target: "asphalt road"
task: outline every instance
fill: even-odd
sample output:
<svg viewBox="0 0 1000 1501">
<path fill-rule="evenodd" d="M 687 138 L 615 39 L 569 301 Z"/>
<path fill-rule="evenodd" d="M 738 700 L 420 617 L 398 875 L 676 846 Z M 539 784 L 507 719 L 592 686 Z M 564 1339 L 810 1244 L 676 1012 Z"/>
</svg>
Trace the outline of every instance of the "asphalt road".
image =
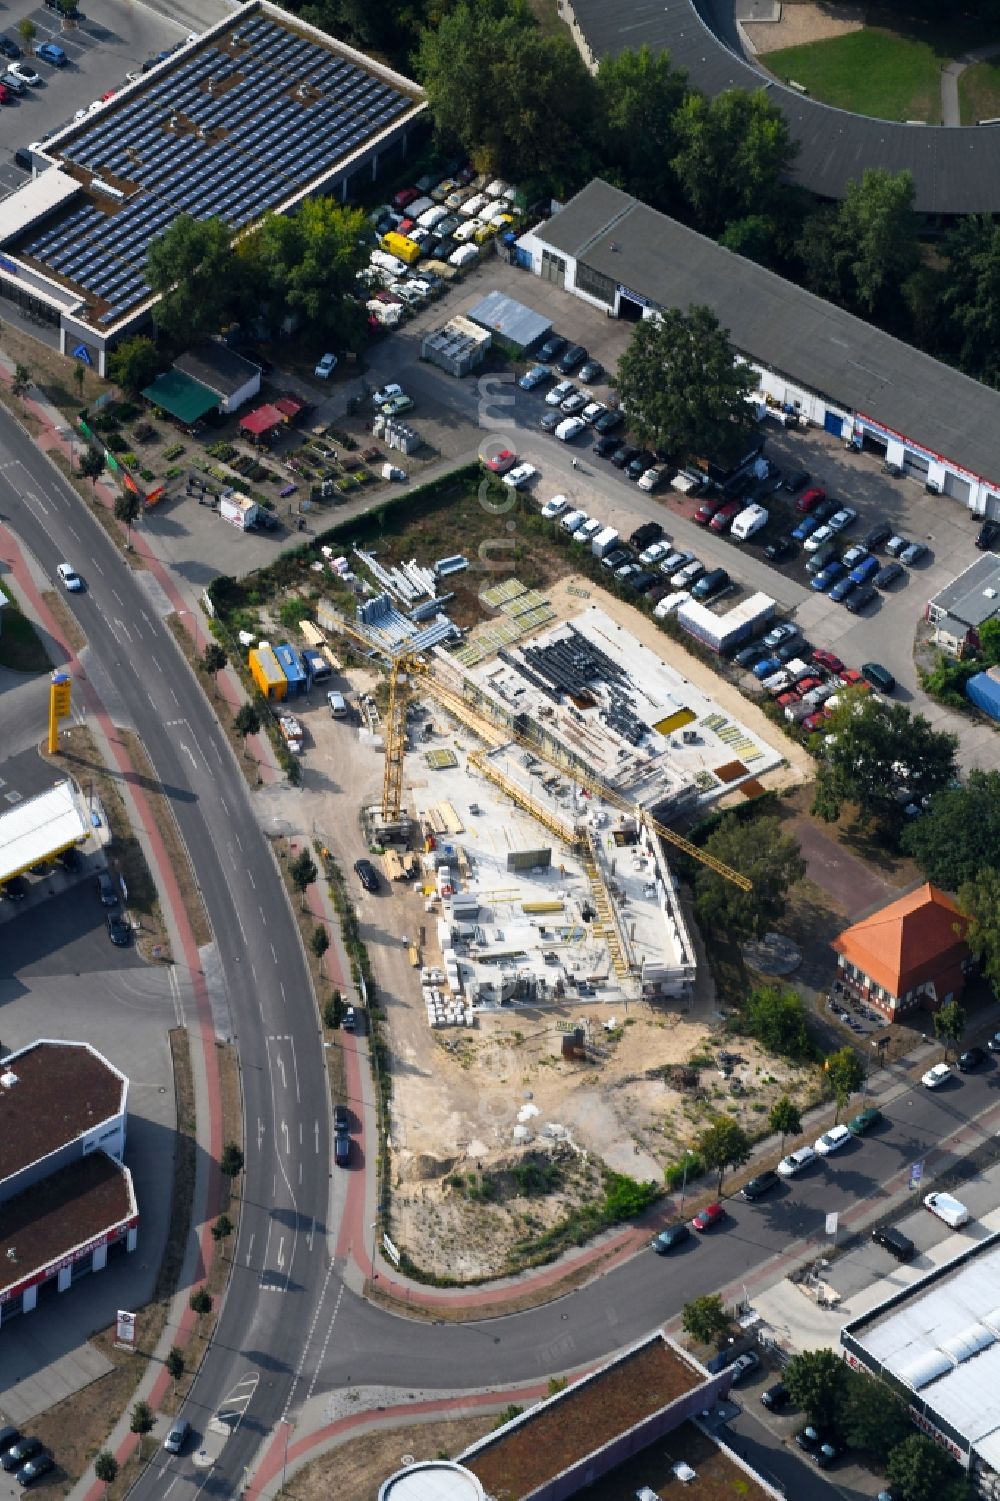
<svg viewBox="0 0 1000 1501">
<path fill-rule="evenodd" d="M 162 784 L 169 789 L 176 818 L 196 869 L 223 965 L 241 1061 L 247 1139 L 243 1213 L 233 1259 L 236 1265 L 216 1335 L 184 1411 L 199 1434 L 228 1395 L 254 1389 L 238 1427 L 223 1449 L 212 1482 L 232 1495 L 263 1436 L 305 1395 L 297 1368 L 324 1334 L 323 1299 L 328 1293 L 325 1241 L 330 1169 L 328 1092 L 308 974 L 284 890 L 252 811 L 245 784 L 206 700 L 147 595 L 101 528 L 18 426 L 0 415 L 0 517 L 9 522 L 51 577 L 60 561 L 70 558 L 86 578 L 86 592 L 65 597 L 90 643 L 91 658 L 114 688 L 122 710 L 141 737 Z M 181 1478 L 175 1494 L 199 1488 L 204 1477 L 183 1460 L 170 1462 Z M 139 1495 L 162 1495 L 160 1465 L 154 1463 L 136 1489 Z"/>
</svg>

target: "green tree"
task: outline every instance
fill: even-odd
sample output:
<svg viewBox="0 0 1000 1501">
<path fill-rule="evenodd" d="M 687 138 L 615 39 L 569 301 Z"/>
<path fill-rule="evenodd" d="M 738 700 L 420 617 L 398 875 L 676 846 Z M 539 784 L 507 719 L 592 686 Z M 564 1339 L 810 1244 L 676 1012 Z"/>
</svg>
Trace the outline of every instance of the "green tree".
<svg viewBox="0 0 1000 1501">
<path fill-rule="evenodd" d="M 330 944 L 329 934 L 324 926 L 317 926 L 312 931 L 309 941 L 310 949 L 317 959 L 321 959 L 329 948 Z"/>
<path fill-rule="evenodd" d="M 217 678 L 219 673 L 228 666 L 228 655 L 219 643 L 212 641 L 207 644 L 203 654 L 202 663 L 204 670 L 212 677 L 215 696 L 218 696 Z"/>
<path fill-rule="evenodd" d="M 92 490 L 96 490 L 96 480 L 103 472 L 105 465 L 104 455 L 88 445 L 81 453 L 78 462 L 79 471 L 83 477 L 92 479 Z"/>
<path fill-rule="evenodd" d="M 781 1141 L 780 1150 L 783 1157 L 786 1137 L 800 1134 L 802 1127 L 801 1117 L 798 1106 L 786 1095 L 776 1100 L 770 1110 L 768 1120 L 771 1131 L 780 1134 Z"/>
<path fill-rule="evenodd" d="M 972 878 L 963 884 L 958 893 L 958 903 L 962 911 L 970 920 L 967 936 L 969 947 L 975 953 L 981 953 L 983 972 L 995 990 L 1000 989 L 1000 869 L 986 866 Z"/>
<path fill-rule="evenodd" d="M 939 287 L 941 303 L 947 322 L 947 331 L 962 369 L 968 374 L 993 386 L 1000 386 L 1000 225 L 987 215 L 961 217 L 945 237 L 941 248 L 947 260 L 947 272 Z"/>
<path fill-rule="evenodd" d="M 904 815 L 895 795 L 903 785 L 915 801 L 939 791 L 955 778 L 957 736 L 934 729 L 924 716 L 912 714 L 904 705 L 882 702 L 865 695 L 849 692 L 830 718 L 828 737 L 817 772 L 813 811 L 826 821 L 836 821 L 845 803 L 856 803 L 862 823 L 880 825 L 885 832 L 896 838 Z"/>
<path fill-rule="evenodd" d="M 216 1242 L 219 1243 L 230 1235 L 233 1229 L 233 1224 L 228 1214 L 222 1213 L 213 1224 L 211 1230 L 212 1235 Z"/>
<path fill-rule="evenodd" d="M 243 703 L 234 717 L 234 729 L 240 736 L 245 744 L 247 737 L 260 733 L 261 727 L 260 717 L 255 706 L 250 703 Z"/>
<path fill-rule="evenodd" d="M 231 1141 L 225 1143 L 220 1160 L 220 1170 L 227 1177 L 234 1178 L 242 1172 L 244 1165 L 244 1155 L 237 1143 Z"/>
<path fill-rule="evenodd" d="M 196 1314 L 200 1315 L 209 1313 L 213 1306 L 213 1298 L 203 1286 L 193 1290 L 189 1295 L 189 1306 Z"/>
<path fill-rule="evenodd" d="M 83 397 L 86 372 L 82 361 L 78 360 L 74 363 L 73 377 L 77 390 L 78 399 L 82 401 Z"/>
<path fill-rule="evenodd" d="M 304 848 L 289 864 L 289 874 L 293 887 L 303 897 L 306 889 L 316 881 L 318 874 L 317 866 L 308 849 Z"/>
<path fill-rule="evenodd" d="M 904 1405 L 892 1390 L 883 1383 L 865 1374 L 851 1371 L 844 1393 L 839 1413 L 841 1430 L 851 1447 L 871 1453 L 884 1463 L 891 1451 L 913 1434 L 913 1426 Z"/>
<path fill-rule="evenodd" d="M 933 1014 L 933 1024 L 935 1036 L 945 1043 L 945 1055 L 947 1059 L 952 1046 L 957 1048 L 961 1042 L 967 1022 L 967 1013 L 955 1000 L 941 1005 Z"/>
<path fill-rule="evenodd" d="M 771 1053 L 793 1059 L 808 1057 L 812 1051 L 806 1026 L 806 1009 L 801 997 L 789 987 L 771 984 L 755 987 L 747 998 L 743 1013 L 743 1020 L 747 1031 Z"/>
<path fill-rule="evenodd" d="M 747 1134 L 739 1124 L 729 1116 L 716 1115 L 698 1137 L 697 1148 L 699 1156 L 707 1169 L 717 1171 L 717 1192 L 720 1193 L 725 1172 L 728 1168 L 738 1168 L 748 1161 L 752 1152 L 752 1144 Z"/>
<path fill-rule="evenodd" d="M 147 280 L 153 291 L 162 294 L 154 316 L 158 326 L 184 345 L 217 331 L 223 324 L 228 309 L 238 295 L 238 264 L 230 249 L 231 229 L 221 217 L 214 216 L 201 221 L 184 212 L 177 216 L 163 235 L 151 241 L 147 254 Z"/>
<path fill-rule="evenodd" d="M 957 1465 L 937 1443 L 921 1434 L 912 1434 L 896 1447 L 889 1456 L 886 1468 L 888 1478 L 893 1486 L 898 1486 L 908 1501 L 946 1501 L 952 1489 L 962 1478 Z"/>
<path fill-rule="evenodd" d="M 667 211 L 678 189 L 670 164 L 677 147 L 676 116 L 687 95 L 686 73 L 674 70 L 668 51 L 653 52 L 645 45 L 637 51 L 627 50 L 601 59 L 596 78 L 597 98 L 597 150 L 603 175 L 662 211 Z"/>
<path fill-rule="evenodd" d="M 708 1294 L 697 1297 L 684 1305 L 682 1313 L 682 1326 L 685 1333 L 702 1345 L 711 1345 L 721 1339 L 727 1332 L 732 1322 L 724 1307 L 721 1296 L 717 1294 Z"/>
<path fill-rule="evenodd" d="M 34 381 L 29 367 L 22 363 L 16 363 L 14 374 L 11 384 L 11 391 L 17 397 L 23 400 Z"/>
<path fill-rule="evenodd" d="M 293 215 L 267 214 L 257 233 L 241 245 L 240 255 L 244 262 L 256 263 L 262 295 L 261 299 L 273 324 L 291 312 L 318 342 L 332 342 L 343 348 L 357 348 L 364 323 L 356 299 L 349 295 L 356 290 L 356 275 L 367 262 L 370 249 L 367 236 L 368 228 L 364 210 L 344 207 L 331 197 L 308 198 Z"/>
<path fill-rule="evenodd" d="M 94 1467 L 96 1478 L 106 1484 L 110 1484 L 118 1477 L 119 1465 L 113 1454 L 108 1450 L 101 1450 L 95 1458 Z"/>
<path fill-rule="evenodd" d="M 130 1419 L 130 1428 L 133 1433 L 143 1434 L 149 1432 L 153 1428 L 154 1418 L 150 1405 L 145 1400 L 139 1400 L 133 1406 Z"/>
<path fill-rule="evenodd" d="M 745 364 L 737 364 L 727 334 L 710 308 L 693 306 L 686 312 L 674 308 L 636 325 L 628 348 L 621 357 L 614 383 L 629 414 L 630 427 L 649 447 L 666 449 L 674 458 L 707 457 L 722 463 L 745 451 L 747 438 L 753 427 L 753 414 L 746 398 L 758 379 Z"/>
<path fill-rule="evenodd" d="M 172 1345 L 165 1359 L 165 1367 L 172 1380 L 177 1381 L 184 1375 L 185 1363 L 183 1354 L 179 1347 Z"/>
<path fill-rule="evenodd" d="M 889 302 L 898 299 L 899 288 L 916 268 L 920 256 L 917 234 L 917 222 L 913 207 L 915 189 L 911 173 L 904 171 L 894 174 L 878 167 L 864 171 L 860 182 L 850 181 L 839 209 L 840 228 L 843 242 L 851 250 L 848 265 L 853 303 L 869 316 L 885 309 Z"/>
<path fill-rule="evenodd" d="M 730 222 L 719 237 L 719 244 L 733 252 L 766 267 L 773 265 L 777 254 L 778 224 L 773 216 L 760 214 L 751 214 Z"/>
<path fill-rule="evenodd" d="M 143 502 L 141 496 L 130 489 L 126 488 L 116 495 L 114 503 L 114 516 L 120 521 L 125 523 L 127 531 L 126 548 L 131 549 L 131 532 L 132 526 L 142 512 Z"/>
<path fill-rule="evenodd" d="M 591 154 L 590 142 L 595 114 L 595 85 L 573 44 L 566 37 L 541 33 L 527 8 L 461 1 L 423 30 L 416 56 L 416 74 L 426 89 L 438 139 L 469 151 L 478 167 L 520 180 L 542 179 L 564 192 L 586 178 Z"/>
<path fill-rule="evenodd" d="M 705 842 L 705 852 L 748 878 L 752 884 L 747 892 L 706 866 L 698 866 L 695 878 L 695 904 L 697 916 L 704 931 L 725 934 L 728 939 L 739 941 L 763 935 L 784 912 L 787 893 L 804 875 L 806 869 L 796 839 L 782 833 L 777 817 L 768 816 L 746 821 L 731 817 L 724 820 Z"/>
<path fill-rule="evenodd" d="M 161 365 L 161 359 L 152 340 L 144 336 L 138 335 L 123 341 L 110 352 L 107 364 L 108 378 L 130 397 L 134 398 L 153 381 Z"/>
<path fill-rule="evenodd" d="M 846 1045 L 827 1057 L 824 1064 L 824 1071 L 827 1083 L 836 1102 L 835 1123 L 839 1118 L 840 1112 L 847 1104 L 852 1094 L 862 1087 L 865 1071 L 854 1049 L 850 1045 Z"/>
<path fill-rule="evenodd" d="M 34 22 L 28 17 L 23 17 L 17 24 L 17 30 L 23 46 L 26 51 L 29 51 L 34 40 L 37 34 L 37 28 Z"/>
<path fill-rule="evenodd" d="M 805 1411 L 810 1420 L 818 1426 L 828 1429 L 836 1423 L 842 1404 L 849 1374 L 848 1368 L 843 1361 L 832 1349 L 823 1348 L 794 1355 L 785 1368 L 783 1381 L 793 1401 Z"/>
<path fill-rule="evenodd" d="M 961 786 L 943 788 L 935 793 L 922 817 L 911 820 L 902 831 L 902 849 L 914 858 L 928 880 L 947 891 L 955 891 L 985 868 L 1000 868 L 1000 772 L 973 769 Z"/>
<path fill-rule="evenodd" d="M 766 212 L 778 197 L 781 177 L 792 161 L 796 149 L 784 114 L 762 89 L 748 91 L 731 88 L 710 99 L 699 93 L 689 93 L 676 115 L 674 128 L 679 144 L 671 164 L 683 194 L 700 229 L 709 235 L 718 235 L 727 222 Z"/>
<path fill-rule="evenodd" d="M 1000 662 L 1000 620 L 991 619 L 984 622 L 978 629 L 977 633 L 979 641 L 980 657 L 988 666 L 993 666 Z"/>
</svg>

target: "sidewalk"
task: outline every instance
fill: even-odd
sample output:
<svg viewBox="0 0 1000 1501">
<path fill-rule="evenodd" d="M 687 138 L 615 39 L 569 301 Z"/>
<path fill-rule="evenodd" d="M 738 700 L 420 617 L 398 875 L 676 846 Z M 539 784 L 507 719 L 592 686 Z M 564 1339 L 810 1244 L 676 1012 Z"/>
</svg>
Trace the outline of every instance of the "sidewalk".
<svg viewBox="0 0 1000 1501">
<path fill-rule="evenodd" d="M 179 1283 L 164 1330 L 135 1393 L 135 1400 L 144 1399 L 156 1410 L 171 1382 L 162 1363 L 171 1345 L 186 1346 L 197 1317 L 187 1306 L 188 1287 L 205 1277 L 216 1253 L 209 1226 L 221 1200 L 218 1164 L 222 1145 L 221 1100 L 211 1008 L 197 949 L 174 873 L 141 782 L 104 706 L 37 587 L 26 554 L 8 528 L 3 535 L 4 551 L 23 611 L 58 645 L 88 714 L 88 724 L 109 767 L 118 772 L 120 790 L 160 895 L 175 965 L 187 972 L 196 1008 L 196 1020 L 191 1032 L 198 1143 L 201 1147 L 192 1208 L 192 1226 Z M 139 1438 L 130 1432 L 128 1412 L 118 1419 L 104 1443 L 122 1464 L 137 1447 Z M 106 1489 L 88 1470 L 69 1494 L 76 1501 L 96 1501 Z M 3 361 L 0 379 L 10 379 Z"/>
</svg>

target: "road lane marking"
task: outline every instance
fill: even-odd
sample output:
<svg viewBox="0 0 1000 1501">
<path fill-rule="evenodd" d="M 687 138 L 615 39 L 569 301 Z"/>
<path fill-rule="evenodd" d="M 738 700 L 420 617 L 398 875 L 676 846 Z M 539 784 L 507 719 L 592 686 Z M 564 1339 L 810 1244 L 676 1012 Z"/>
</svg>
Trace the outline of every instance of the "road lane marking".
<svg viewBox="0 0 1000 1501">
<path fill-rule="evenodd" d="M 112 593 L 115 598 L 124 609 L 125 602 L 116 589 L 112 588 Z"/>
</svg>

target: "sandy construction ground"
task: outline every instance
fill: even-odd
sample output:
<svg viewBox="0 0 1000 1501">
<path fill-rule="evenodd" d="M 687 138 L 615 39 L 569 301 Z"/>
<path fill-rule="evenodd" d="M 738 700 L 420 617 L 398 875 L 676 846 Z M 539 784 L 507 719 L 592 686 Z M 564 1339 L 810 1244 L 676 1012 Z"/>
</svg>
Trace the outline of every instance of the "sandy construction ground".
<svg viewBox="0 0 1000 1501">
<path fill-rule="evenodd" d="M 791 3 L 785 0 L 781 7 L 781 18 L 776 22 L 745 22 L 743 29 L 759 56 L 781 49 L 840 36 L 864 28 L 864 11 L 862 6 L 847 4 L 815 4 L 805 0 L 801 3 Z"/>
</svg>

